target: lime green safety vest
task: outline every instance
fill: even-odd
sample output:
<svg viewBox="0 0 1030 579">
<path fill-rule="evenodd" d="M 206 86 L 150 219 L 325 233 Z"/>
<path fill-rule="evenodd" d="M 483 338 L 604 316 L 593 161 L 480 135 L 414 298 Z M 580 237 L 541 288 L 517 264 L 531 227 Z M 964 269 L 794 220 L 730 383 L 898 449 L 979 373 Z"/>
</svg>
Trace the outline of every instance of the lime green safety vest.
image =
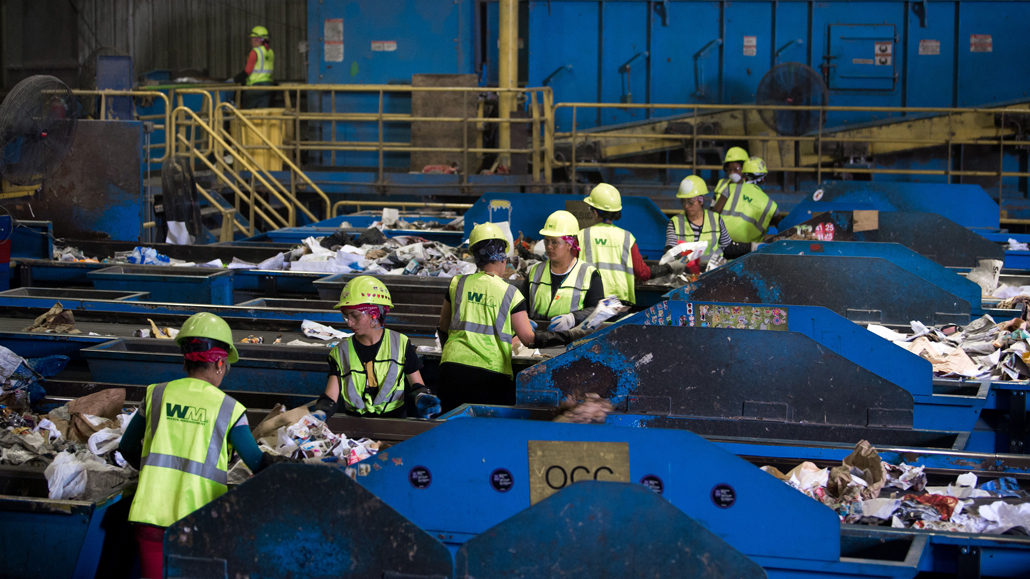
<svg viewBox="0 0 1030 579">
<path fill-rule="evenodd" d="M 257 61 L 246 81 L 246 85 L 249 86 L 263 82 L 272 82 L 272 75 L 274 68 L 274 51 L 270 49 L 266 49 L 263 45 L 260 45 L 251 49 L 257 53 Z"/>
<path fill-rule="evenodd" d="M 227 491 L 227 467 L 232 450 L 228 442 L 228 431 L 246 411 L 244 406 L 211 384 L 198 379 L 184 378 L 169 383 L 150 385 L 147 390 L 144 409 L 147 428 L 144 438 L 138 487 L 129 513 L 130 521 L 166 527 L 206 505 Z"/>
<path fill-rule="evenodd" d="M 597 268 L 602 278 L 606 295 L 614 295 L 625 302 L 635 305 L 635 284 L 633 266 L 632 247 L 636 242 L 634 236 L 629 232 L 611 224 L 601 223 L 582 230 L 578 235 L 580 245 L 583 250 L 583 259 Z"/>
<path fill-rule="evenodd" d="M 725 193 L 729 186 L 733 184 L 731 180 L 727 178 L 721 178 L 717 183 L 713 191 L 715 201 L 718 201 L 719 196 Z"/>
<path fill-rule="evenodd" d="M 694 239 L 694 230 L 688 225 L 684 214 L 679 214 L 673 217 L 672 221 L 677 240 L 690 242 L 699 241 L 707 241 L 708 245 L 700 258 L 701 263 L 707 263 L 719 248 L 719 241 L 723 231 L 719 225 L 719 216 L 711 211 L 704 209 L 702 229 L 697 239 Z"/>
<path fill-rule="evenodd" d="M 496 276 L 481 272 L 473 274 L 457 276 L 452 279 L 449 287 L 452 315 L 447 340 L 442 353 L 442 363 L 458 363 L 512 376 L 511 359 L 513 332 L 511 317 L 511 310 L 524 300 L 520 292 L 513 286 Z"/>
<path fill-rule="evenodd" d="M 551 300 L 551 292 L 552 279 L 549 262 L 543 262 L 535 265 L 528 271 L 529 283 L 529 299 L 537 319 L 549 319 L 555 316 L 562 315 L 582 310 L 584 306 L 589 283 L 596 269 L 588 263 L 582 260 L 576 262 Z"/>
<path fill-rule="evenodd" d="M 760 241 L 768 229 L 771 220 L 777 209 L 777 204 L 768 197 L 758 186 L 748 183 L 738 183 L 729 189 L 728 197 L 721 213 L 724 222 L 732 240 L 741 243 L 747 243 Z"/>
<path fill-rule="evenodd" d="M 342 402 L 347 412 L 357 414 L 385 414 L 403 406 L 405 390 L 403 369 L 406 361 L 407 337 L 400 333 L 385 329 L 380 347 L 373 363 L 373 368 L 379 391 L 373 400 L 366 391 L 367 373 L 353 346 L 354 337 L 348 338 L 331 350 L 330 356 L 337 364 L 341 372 L 342 382 L 341 386 Z M 347 349 L 347 356 L 343 357 L 340 350 L 345 345 Z"/>
</svg>

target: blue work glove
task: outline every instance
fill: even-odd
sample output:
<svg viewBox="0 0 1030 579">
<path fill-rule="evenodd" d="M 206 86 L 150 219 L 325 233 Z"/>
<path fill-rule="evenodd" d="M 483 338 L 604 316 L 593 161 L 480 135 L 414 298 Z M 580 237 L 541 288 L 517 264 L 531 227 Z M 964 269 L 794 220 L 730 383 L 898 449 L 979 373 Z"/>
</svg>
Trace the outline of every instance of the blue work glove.
<svg viewBox="0 0 1030 579">
<path fill-rule="evenodd" d="M 416 397 L 416 405 L 420 418 L 431 418 L 433 415 L 441 413 L 442 409 L 440 399 L 432 394 L 422 393 Z"/>
<path fill-rule="evenodd" d="M 534 320 L 530 319 L 529 321 L 534 332 L 537 330 L 538 326 L 538 325 Z"/>
<path fill-rule="evenodd" d="M 311 415 L 319 420 L 324 422 L 326 419 L 326 412 L 323 410 L 316 410 L 310 412 Z"/>
<path fill-rule="evenodd" d="M 559 332 L 557 331 L 564 331 L 572 329 L 576 325 L 573 313 L 561 315 L 552 317 L 547 331 Z"/>
</svg>

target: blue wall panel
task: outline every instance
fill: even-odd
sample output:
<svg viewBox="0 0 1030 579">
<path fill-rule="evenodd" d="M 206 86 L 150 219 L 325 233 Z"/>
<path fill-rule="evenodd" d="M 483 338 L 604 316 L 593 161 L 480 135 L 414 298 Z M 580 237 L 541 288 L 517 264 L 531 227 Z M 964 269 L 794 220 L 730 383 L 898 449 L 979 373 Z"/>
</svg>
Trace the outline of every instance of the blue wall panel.
<svg viewBox="0 0 1030 579">
<path fill-rule="evenodd" d="M 595 2 L 531 2 L 529 8 L 529 86 L 541 86 L 543 80 L 562 67 L 571 65 L 572 69 L 559 72 L 553 76 L 549 84 L 554 90 L 556 101 L 573 102 L 599 102 L 598 79 L 598 37 L 599 5 Z M 577 111 L 576 122 L 580 129 L 596 126 L 598 117 L 594 108 Z M 556 119 L 556 130 L 569 131 L 572 127 L 572 109 L 559 109 Z"/>
<path fill-rule="evenodd" d="M 737 2 L 727 4 L 725 12 L 726 29 L 724 43 L 722 48 L 725 67 L 723 101 L 730 103 L 753 103 L 758 84 L 765 73 L 771 68 L 772 42 L 771 29 L 769 24 L 772 20 L 772 3 Z M 745 37 L 753 38 L 754 50 L 745 51 Z"/>
<path fill-rule="evenodd" d="M 694 56 L 711 41 L 720 38 L 719 25 L 720 10 L 718 2 L 668 2 L 668 25 L 663 27 L 660 17 L 653 17 L 652 40 L 652 103 L 667 103 L 718 102 L 720 48 L 715 48 L 704 60 L 704 83 L 706 87 L 706 98 L 702 99 L 695 96 L 697 89 L 694 70 Z"/>
<path fill-rule="evenodd" d="M 1030 75 L 1030 61 L 1025 57 L 1028 50 L 1026 24 L 1030 17 L 1030 2 L 965 2 L 960 5 L 958 16 L 959 30 L 957 41 L 959 66 L 957 106 L 972 106 L 1027 98 L 1028 85 L 1025 79 Z M 971 52 L 971 37 L 975 35 L 992 35 L 992 52 Z"/>
<path fill-rule="evenodd" d="M 624 95 L 631 94 L 633 103 L 647 103 L 647 56 L 638 54 L 648 52 L 647 24 L 648 16 L 648 2 L 603 2 L 601 20 L 602 34 L 601 55 L 602 59 L 601 72 L 601 103 L 621 103 Z M 600 111 L 601 123 L 607 125 L 646 119 L 646 110 L 608 108 Z M 628 76 L 618 70 L 632 59 Z"/>
</svg>

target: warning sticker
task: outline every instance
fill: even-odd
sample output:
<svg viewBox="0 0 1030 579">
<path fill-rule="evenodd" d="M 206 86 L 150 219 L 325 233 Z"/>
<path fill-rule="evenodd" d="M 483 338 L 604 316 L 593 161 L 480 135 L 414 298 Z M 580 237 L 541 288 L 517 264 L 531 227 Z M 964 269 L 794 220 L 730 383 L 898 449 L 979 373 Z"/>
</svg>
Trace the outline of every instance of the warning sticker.
<svg viewBox="0 0 1030 579">
<path fill-rule="evenodd" d="M 993 52 L 993 44 L 992 35 L 986 34 L 972 34 L 970 37 L 970 52 L 975 52 L 986 53 Z"/>
<path fill-rule="evenodd" d="M 891 55 L 892 53 L 893 42 L 889 41 L 879 41 L 874 43 L 875 47 L 875 55 L 878 57 Z"/>
<path fill-rule="evenodd" d="M 856 58 L 852 60 L 852 64 L 861 65 L 871 65 L 875 64 L 875 59 L 866 59 Z"/>
<path fill-rule="evenodd" d="M 918 52 L 919 55 L 940 55 L 940 40 L 924 39 L 919 41 Z"/>
<path fill-rule="evenodd" d="M 371 50 L 374 52 L 391 52 L 396 51 L 397 47 L 396 41 L 371 41 Z"/>
<path fill-rule="evenodd" d="M 875 64 L 878 66 L 890 66 L 892 63 L 892 56 L 889 55 L 885 56 L 877 56 L 875 59 Z"/>
<path fill-rule="evenodd" d="M 756 56 L 757 52 L 757 36 L 743 36 L 743 56 Z"/>
<path fill-rule="evenodd" d="M 324 60 L 327 62 L 342 62 L 344 57 L 343 36 L 343 18 L 339 19 L 326 19 L 324 22 Z"/>
</svg>

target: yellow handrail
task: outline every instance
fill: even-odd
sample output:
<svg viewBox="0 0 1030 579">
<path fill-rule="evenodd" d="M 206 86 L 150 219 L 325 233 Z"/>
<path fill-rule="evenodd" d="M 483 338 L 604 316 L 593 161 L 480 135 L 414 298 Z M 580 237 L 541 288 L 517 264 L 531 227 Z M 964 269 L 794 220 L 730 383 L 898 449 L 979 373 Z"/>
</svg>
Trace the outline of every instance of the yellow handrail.
<svg viewBox="0 0 1030 579">
<path fill-rule="evenodd" d="M 248 119 L 235 107 L 231 104 L 226 102 L 217 106 L 219 110 L 225 109 L 233 114 L 249 128 L 285 163 L 306 183 L 322 198 L 325 204 L 325 218 L 330 217 L 330 199 L 316 184 L 281 151 L 279 147 L 275 145 Z"/>
<path fill-rule="evenodd" d="M 287 226 L 296 226 L 295 215 L 295 205 L 280 195 L 275 189 L 261 174 L 261 169 L 253 165 L 237 152 L 236 148 L 232 147 L 210 128 L 204 124 L 194 111 L 185 107 L 177 107 L 173 112 L 173 121 L 179 113 L 186 113 L 201 127 L 210 134 L 213 140 L 221 146 L 255 178 L 268 189 L 270 194 L 276 196 L 285 207 L 288 213 Z M 224 160 L 220 158 L 216 160 L 224 165 Z M 250 156 L 246 151 L 242 151 L 245 155 Z"/>
</svg>

